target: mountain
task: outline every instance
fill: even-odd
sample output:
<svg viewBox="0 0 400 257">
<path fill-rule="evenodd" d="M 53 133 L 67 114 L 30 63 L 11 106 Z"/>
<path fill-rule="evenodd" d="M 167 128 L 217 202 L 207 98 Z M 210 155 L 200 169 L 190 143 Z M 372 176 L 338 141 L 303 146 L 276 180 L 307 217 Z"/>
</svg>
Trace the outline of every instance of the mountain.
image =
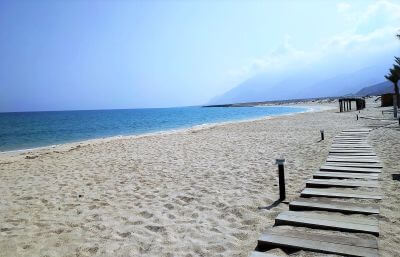
<svg viewBox="0 0 400 257">
<path fill-rule="evenodd" d="M 360 96 L 364 96 L 379 95 L 389 93 L 394 93 L 394 88 L 393 83 L 392 83 L 389 81 L 385 81 L 371 86 L 365 87 L 358 91 L 355 95 Z"/>
<path fill-rule="evenodd" d="M 348 73 L 345 73 L 334 76 L 331 75 L 332 70 L 326 69 L 318 68 L 277 75 L 260 74 L 247 80 L 225 93 L 212 99 L 208 104 L 221 104 L 278 100 L 311 98 L 340 96 L 352 94 L 361 90 L 366 86 L 373 85 L 380 83 L 387 71 L 386 65 L 375 65 Z"/>
</svg>

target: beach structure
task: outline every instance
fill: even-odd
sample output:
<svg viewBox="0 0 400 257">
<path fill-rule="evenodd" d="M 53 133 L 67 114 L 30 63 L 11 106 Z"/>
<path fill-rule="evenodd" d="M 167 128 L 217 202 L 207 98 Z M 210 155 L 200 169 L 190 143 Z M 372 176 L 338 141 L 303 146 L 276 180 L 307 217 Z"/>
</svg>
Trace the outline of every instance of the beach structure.
<svg viewBox="0 0 400 257">
<path fill-rule="evenodd" d="M 356 108 L 356 110 L 361 110 L 365 108 L 365 99 L 361 98 L 339 98 L 339 108 L 340 112 L 352 111 L 352 102 L 355 102 Z"/>
<path fill-rule="evenodd" d="M 385 94 L 381 95 L 380 100 L 381 98 L 381 107 L 393 106 L 393 99 L 395 96 L 395 94 L 389 93 L 387 94 Z"/>
<path fill-rule="evenodd" d="M 255 251 L 250 254 L 251 257 L 264 256 L 271 256 L 264 252 L 274 248 L 279 248 L 308 251 L 349 256 L 362 256 L 375 257 L 379 256 L 378 248 L 379 226 L 379 202 L 382 198 L 378 179 L 381 172 L 382 166 L 372 147 L 368 144 L 367 139 L 370 129 L 366 128 L 359 128 L 348 130 L 343 130 L 334 140 L 326 162 L 306 183 L 306 187 L 301 193 L 299 198 L 289 203 L 289 210 L 278 214 L 275 220 L 275 226 L 261 234 Z M 344 235 L 339 235 L 333 231 L 342 231 Z M 354 233 L 363 234 L 355 237 Z M 286 228 L 280 228 L 282 224 Z"/>
</svg>

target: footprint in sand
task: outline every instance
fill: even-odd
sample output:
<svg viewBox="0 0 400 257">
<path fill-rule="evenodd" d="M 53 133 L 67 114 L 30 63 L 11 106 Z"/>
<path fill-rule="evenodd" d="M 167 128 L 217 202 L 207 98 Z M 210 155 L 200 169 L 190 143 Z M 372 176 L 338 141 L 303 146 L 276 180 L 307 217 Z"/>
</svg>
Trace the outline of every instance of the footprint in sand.
<svg viewBox="0 0 400 257">
<path fill-rule="evenodd" d="M 166 204 L 163 206 L 169 210 L 175 209 L 174 208 L 174 206 L 172 204 L 168 203 L 169 204 Z"/>
<path fill-rule="evenodd" d="M 117 232 L 118 235 L 124 238 L 129 237 L 131 234 L 131 232 L 125 232 L 121 233 Z"/>
<path fill-rule="evenodd" d="M 245 220 L 241 222 L 243 225 L 254 225 L 258 222 L 254 219 L 248 219 L 250 220 Z"/>
<path fill-rule="evenodd" d="M 249 236 L 245 233 L 244 233 L 238 232 L 240 233 L 233 233 L 232 235 L 238 239 L 242 241 L 247 239 L 248 237 Z"/>
<path fill-rule="evenodd" d="M 145 226 L 145 228 L 151 231 L 156 232 L 164 232 L 166 231 L 165 227 L 161 226 L 151 225 L 147 225 L 149 226 Z"/>
<path fill-rule="evenodd" d="M 145 218 L 149 219 L 149 218 L 153 217 L 153 214 L 150 213 L 146 211 L 142 211 L 144 212 L 141 212 L 138 214 Z"/>
</svg>

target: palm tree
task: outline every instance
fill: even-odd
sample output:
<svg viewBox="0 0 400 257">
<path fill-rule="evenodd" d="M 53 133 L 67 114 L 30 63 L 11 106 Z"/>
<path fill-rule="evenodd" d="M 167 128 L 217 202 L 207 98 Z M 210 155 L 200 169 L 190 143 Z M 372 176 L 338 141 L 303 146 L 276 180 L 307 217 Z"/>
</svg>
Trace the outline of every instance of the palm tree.
<svg viewBox="0 0 400 257">
<path fill-rule="evenodd" d="M 390 81 L 394 84 L 394 90 L 396 95 L 397 101 L 397 106 L 400 107 L 400 98 L 399 91 L 398 82 L 400 79 L 400 66 L 395 64 L 392 69 L 389 70 L 389 74 L 385 75 L 385 78 Z M 396 57 L 396 63 L 398 58 L 399 57 Z"/>
</svg>

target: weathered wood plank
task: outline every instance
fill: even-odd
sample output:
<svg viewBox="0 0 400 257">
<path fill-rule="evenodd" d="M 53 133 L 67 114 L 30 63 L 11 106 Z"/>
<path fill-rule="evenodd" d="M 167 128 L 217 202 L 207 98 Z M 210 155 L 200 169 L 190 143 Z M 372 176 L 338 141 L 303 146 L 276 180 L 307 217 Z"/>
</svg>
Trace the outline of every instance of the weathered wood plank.
<svg viewBox="0 0 400 257">
<path fill-rule="evenodd" d="M 333 146 L 332 145 L 331 150 L 360 150 L 369 151 L 373 151 L 372 147 L 362 147 L 346 146 Z"/>
<path fill-rule="evenodd" d="M 310 188 L 317 187 L 365 187 L 378 188 L 380 187 L 377 181 L 363 181 L 345 180 L 325 179 L 311 179 L 306 182 L 306 187 Z"/>
<path fill-rule="evenodd" d="M 375 151 L 371 148 L 373 147 L 365 148 L 359 148 L 345 147 L 335 146 L 337 147 L 332 146 L 331 149 L 331 151 L 335 150 L 336 151 L 345 150 L 360 151 L 367 151 L 372 152 Z"/>
<path fill-rule="evenodd" d="M 335 143 L 337 144 L 332 144 L 331 148 L 361 148 L 372 149 L 372 147 L 370 145 L 366 144 L 339 144 Z"/>
<path fill-rule="evenodd" d="M 336 254 L 357 257 L 378 257 L 379 255 L 377 247 L 365 247 L 365 245 L 374 245 L 376 240 L 357 239 L 349 237 L 328 235 L 316 233 L 297 233 L 293 231 L 290 231 L 286 233 L 267 232 L 262 234 L 258 241 L 258 245 L 257 248 L 270 247 L 280 247 L 289 248 L 297 250 L 301 250 L 317 252 L 329 254 Z"/>
<path fill-rule="evenodd" d="M 333 153 L 376 153 L 371 150 L 365 149 L 332 149 L 328 152 Z"/>
<path fill-rule="evenodd" d="M 365 163 L 379 163 L 381 162 L 377 159 L 370 159 L 352 158 L 345 158 L 329 157 L 328 155 L 327 161 L 332 162 L 348 162 Z"/>
<path fill-rule="evenodd" d="M 345 146 L 333 146 L 332 144 L 331 149 L 332 150 L 352 150 L 369 151 L 373 151 L 372 147 L 361 147 Z"/>
<path fill-rule="evenodd" d="M 344 217 L 332 214 L 320 214 L 309 212 L 285 211 L 277 216 L 275 220 L 275 225 L 284 225 L 303 226 L 311 228 L 324 229 L 328 229 L 342 231 L 347 232 L 366 233 L 374 235 L 379 236 L 379 226 L 378 221 L 361 217 L 356 217 L 348 216 Z"/>
<path fill-rule="evenodd" d="M 333 142 L 333 144 L 338 143 L 358 143 L 367 144 L 369 143 L 365 140 L 348 139 L 347 139 L 334 139 Z"/>
<path fill-rule="evenodd" d="M 368 128 L 363 127 L 365 128 L 360 127 L 362 128 L 347 129 L 341 131 L 344 132 L 369 132 L 372 130 Z"/>
<path fill-rule="evenodd" d="M 351 140 L 339 139 L 335 139 L 334 141 L 333 139 L 333 144 L 367 144 L 369 143 L 363 140 Z"/>
<path fill-rule="evenodd" d="M 376 163 L 362 163 L 344 162 L 331 162 L 327 161 L 325 164 L 325 165 L 332 166 L 349 167 L 355 167 L 372 168 L 382 168 L 384 167 L 380 164 Z"/>
<path fill-rule="evenodd" d="M 317 198 L 319 199 L 307 198 L 300 198 L 289 203 L 289 209 L 293 211 L 310 210 L 333 211 L 345 213 L 358 214 L 379 214 L 380 210 L 379 209 L 379 205 L 373 204 L 363 204 L 346 202 L 334 201 L 336 200 L 323 199 Z"/>
<path fill-rule="evenodd" d="M 369 131 L 343 131 L 339 134 L 359 134 L 364 135 L 364 134 L 368 135 L 369 133 Z"/>
<path fill-rule="evenodd" d="M 374 192 L 367 192 L 356 190 L 349 191 L 333 189 L 328 189 L 306 188 L 301 192 L 301 196 L 307 197 L 316 196 L 332 197 L 343 198 L 351 198 L 368 199 L 382 200 L 382 196 L 380 193 Z"/>
<path fill-rule="evenodd" d="M 366 142 L 367 144 L 368 140 L 367 138 L 355 137 L 336 137 L 332 140 L 336 141 L 340 141 L 341 140 L 346 141 L 350 140 L 351 141 L 359 141 Z"/>
<path fill-rule="evenodd" d="M 351 159 L 351 158 L 368 159 L 377 159 L 379 158 L 375 155 L 367 154 L 369 155 L 359 155 L 357 158 L 357 155 L 350 155 L 341 153 L 338 153 L 334 154 L 329 154 L 328 157 L 339 158 L 346 158 Z"/>
<path fill-rule="evenodd" d="M 334 154 L 329 154 L 328 157 L 339 158 L 346 158 L 350 159 L 354 158 L 365 159 L 378 159 L 378 157 L 376 155 L 374 156 L 369 155 L 365 156 L 355 157 L 351 155 L 346 155 L 342 153 L 338 153 Z"/>
<path fill-rule="evenodd" d="M 346 157 L 351 156 L 366 156 L 377 157 L 375 153 L 329 153 L 330 156 L 339 156 L 337 157 L 344 156 Z"/>
<path fill-rule="evenodd" d="M 343 146 L 353 146 L 358 148 L 362 148 L 371 147 L 370 145 L 364 143 L 350 142 L 333 142 L 332 145 L 332 147 Z"/>
<path fill-rule="evenodd" d="M 323 165 L 320 167 L 320 171 L 324 171 L 341 172 L 362 173 L 381 173 L 381 169 L 377 168 L 368 168 L 350 167 L 343 167 L 335 166 Z"/>
<path fill-rule="evenodd" d="M 369 173 L 370 174 L 362 173 L 356 173 L 338 172 L 334 172 L 325 171 L 321 172 L 316 172 L 313 176 L 313 178 L 318 179 L 341 179 L 339 178 L 346 179 L 365 179 L 376 180 L 379 178 L 379 174 Z"/>
</svg>

